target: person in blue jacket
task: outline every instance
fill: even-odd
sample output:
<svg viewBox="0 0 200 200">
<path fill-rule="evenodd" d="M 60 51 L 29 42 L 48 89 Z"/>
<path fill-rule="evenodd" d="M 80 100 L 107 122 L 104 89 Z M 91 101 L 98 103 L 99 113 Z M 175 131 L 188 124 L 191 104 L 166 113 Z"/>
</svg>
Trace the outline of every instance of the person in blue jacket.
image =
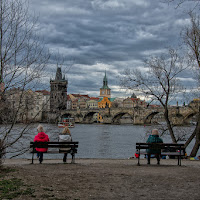
<svg viewBox="0 0 200 200">
<path fill-rule="evenodd" d="M 158 130 L 157 129 L 153 129 L 151 134 L 148 139 L 146 143 L 163 143 L 163 141 L 159 136 Z M 148 160 L 147 164 L 150 164 L 150 160 L 151 154 L 155 154 L 155 155 L 157 159 L 157 164 L 160 164 L 160 156 L 161 150 L 157 149 L 147 149 L 147 160 Z"/>
</svg>

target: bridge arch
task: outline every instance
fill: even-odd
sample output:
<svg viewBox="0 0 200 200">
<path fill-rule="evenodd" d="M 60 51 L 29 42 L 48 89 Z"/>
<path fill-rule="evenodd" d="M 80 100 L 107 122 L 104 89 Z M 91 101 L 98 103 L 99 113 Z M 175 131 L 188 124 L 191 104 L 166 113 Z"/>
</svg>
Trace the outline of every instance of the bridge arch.
<svg viewBox="0 0 200 200">
<path fill-rule="evenodd" d="M 133 124 L 133 115 L 128 112 L 120 112 L 116 114 L 115 114 L 113 118 L 112 119 L 112 123 L 115 124 L 120 124 L 120 119 L 125 115 L 131 116 L 130 117 L 132 121 Z"/>
<path fill-rule="evenodd" d="M 97 115 L 95 119 L 94 116 L 96 114 L 98 114 L 98 112 L 96 111 L 91 111 L 87 113 L 83 116 L 83 122 L 86 123 L 90 123 L 97 122 Z"/>
<path fill-rule="evenodd" d="M 71 113 L 65 113 L 61 115 L 61 118 L 64 118 L 73 117 Z"/>
<path fill-rule="evenodd" d="M 145 117 L 144 120 L 144 124 L 151 124 L 152 120 L 154 117 L 156 115 L 160 113 L 161 115 L 161 113 L 157 111 L 154 111 L 152 112 Z"/>
<path fill-rule="evenodd" d="M 183 122 L 189 124 L 192 118 L 193 117 L 198 114 L 196 113 L 198 112 L 191 112 L 189 113 L 184 117 Z"/>
</svg>

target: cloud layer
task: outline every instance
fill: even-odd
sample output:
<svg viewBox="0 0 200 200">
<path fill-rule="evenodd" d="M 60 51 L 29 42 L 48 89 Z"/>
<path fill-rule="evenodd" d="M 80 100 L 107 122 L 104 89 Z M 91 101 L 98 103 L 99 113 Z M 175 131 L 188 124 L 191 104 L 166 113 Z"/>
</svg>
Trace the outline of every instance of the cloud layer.
<svg viewBox="0 0 200 200">
<path fill-rule="evenodd" d="M 174 4 L 168 5 L 156 0 L 151 1 L 147 0 L 67 0 L 35 0 L 30 2 L 30 6 L 31 10 L 39 14 L 38 29 L 41 36 L 44 37 L 45 42 L 50 50 L 55 52 L 58 51 L 66 57 L 66 64 L 62 69 L 65 73 L 71 62 L 73 65 L 66 75 L 69 82 L 68 93 L 80 93 L 88 94 L 92 96 L 99 96 L 99 89 L 102 85 L 105 68 L 107 73 L 109 87 L 112 88 L 112 97 L 129 96 L 131 95 L 120 89 L 119 82 L 119 74 L 127 67 L 132 68 L 142 66 L 143 60 L 153 55 L 157 55 L 165 51 L 165 48 L 169 46 L 175 46 L 179 44 L 180 32 L 182 27 L 189 23 L 188 16 L 180 10 L 174 9 Z M 55 75 L 56 67 L 52 65 L 48 70 L 51 72 L 51 76 Z"/>
</svg>

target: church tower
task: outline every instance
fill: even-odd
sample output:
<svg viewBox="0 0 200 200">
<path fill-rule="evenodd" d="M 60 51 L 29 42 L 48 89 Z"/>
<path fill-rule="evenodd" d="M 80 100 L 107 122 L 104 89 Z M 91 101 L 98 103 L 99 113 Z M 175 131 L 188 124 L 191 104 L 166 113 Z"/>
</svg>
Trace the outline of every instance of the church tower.
<svg viewBox="0 0 200 200">
<path fill-rule="evenodd" d="M 67 92 L 68 80 L 65 79 L 65 76 L 62 77 L 62 74 L 61 67 L 57 67 L 57 70 L 56 75 L 54 80 L 50 80 L 50 85 L 51 89 L 50 94 L 50 108 L 51 112 L 54 112 L 65 109 L 66 107 L 67 96 Z"/>
<path fill-rule="evenodd" d="M 100 97 L 106 97 L 111 98 L 111 89 L 108 87 L 108 83 L 106 75 L 106 71 L 105 70 L 105 75 L 103 81 L 103 86 L 104 87 L 100 88 Z"/>
</svg>

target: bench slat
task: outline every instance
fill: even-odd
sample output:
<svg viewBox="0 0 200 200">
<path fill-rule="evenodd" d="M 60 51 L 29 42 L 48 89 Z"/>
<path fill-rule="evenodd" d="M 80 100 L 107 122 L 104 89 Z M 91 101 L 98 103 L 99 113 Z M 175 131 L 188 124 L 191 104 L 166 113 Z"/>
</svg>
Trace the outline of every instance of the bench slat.
<svg viewBox="0 0 200 200">
<path fill-rule="evenodd" d="M 161 156 L 168 155 L 181 156 L 179 155 L 184 156 L 185 156 L 185 154 L 182 150 L 180 155 L 180 152 L 161 152 L 160 156 L 161 154 Z M 149 153 L 145 152 L 140 152 L 141 155 L 146 155 Z M 154 155 L 153 153 L 152 155 Z"/>
<path fill-rule="evenodd" d="M 71 144 L 73 145 L 67 144 L 34 144 L 29 146 L 31 147 L 29 148 L 78 148 L 78 145 L 75 145 Z"/>
<path fill-rule="evenodd" d="M 72 151 L 70 150 L 68 151 L 52 151 L 42 152 L 45 153 L 54 154 L 65 153 L 69 153 Z M 74 148 L 73 153 L 77 153 L 77 149 L 75 149 Z M 37 153 L 37 151 L 32 152 L 34 151 L 29 152 L 32 153 Z"/>
<path fill-rule="evenodd" d="M 163 149 L 168 150 L 185 150 L 185 148 L 183 147 L 172 147 L 166 146 L 168 147 L 162 146 L 152 146 L 148 145 L 150 146 L 136 146 L 136 149 L 150 149 L 161 150 L 161 149 L 165 150 Z"/>
<path fill-rule="evenodd" d="M 80 142 L 74 141 L 70 142 L 30 142 L 30 144 L 36 144 L 34 143 L 43 144 L 77 144 Z"/>
<path fill-rule="evenodd" d="M 162 146 L 184 146 L 184 144 L 168 143 L 136 143 L 136 145 L 147 145 L 158 144 Z"/>
<path fill-rule="evenodd" d="M 30 142 L 30 148 L 78 148 L 78 143 L 80 142 Z"/>
</svg>

